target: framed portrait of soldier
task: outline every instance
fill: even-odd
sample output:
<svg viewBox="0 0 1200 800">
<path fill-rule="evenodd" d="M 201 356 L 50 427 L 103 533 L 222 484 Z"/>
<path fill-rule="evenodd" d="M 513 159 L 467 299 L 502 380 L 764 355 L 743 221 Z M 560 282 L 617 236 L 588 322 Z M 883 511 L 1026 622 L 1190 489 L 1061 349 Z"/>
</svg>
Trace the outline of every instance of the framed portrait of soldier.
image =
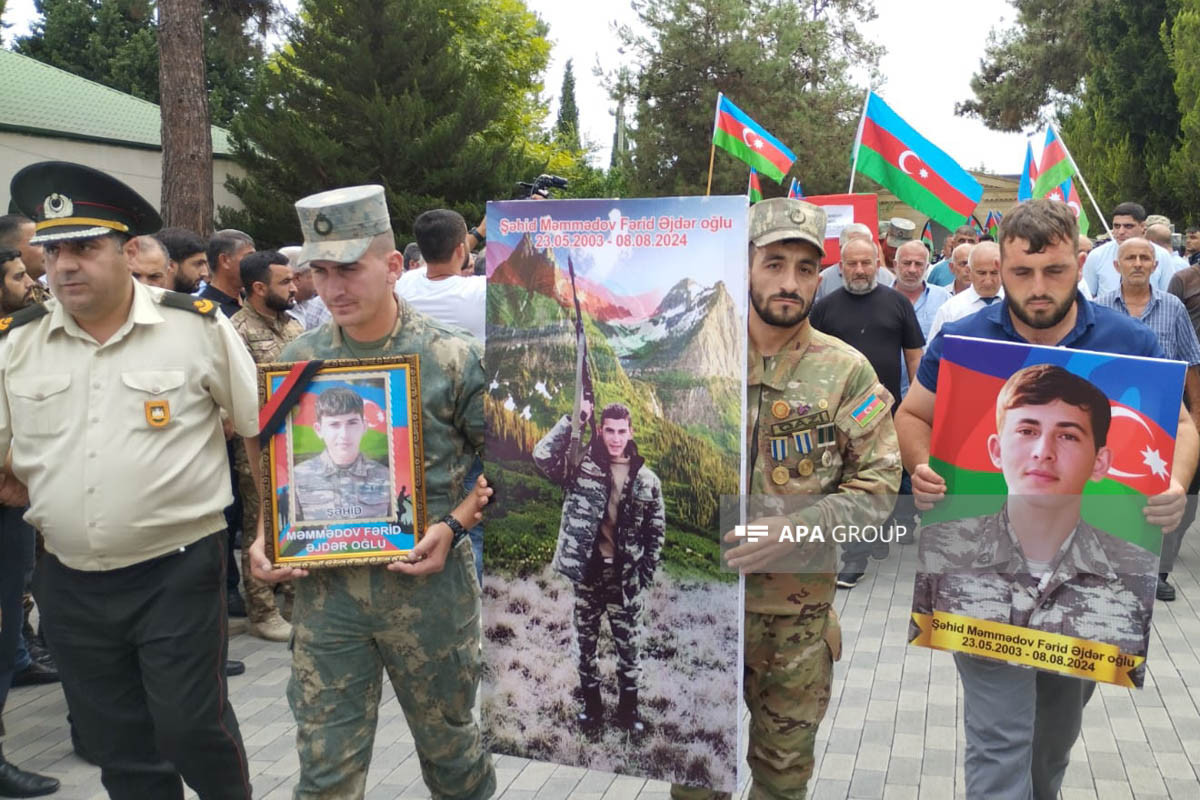
<svg viewBox="0 0 1200 800">
<path fill-rule="evenodd" d="M 271 499 L 265 523 L 266 553 L 275 566 L 329 567 L 365 563 L 384 563 L 404 558 L 415 545 L 426 526 L 418 355 L 374 359 L 332 360 L 319 364 L 265 364 L 259 366 L 259 390 L 264 419 L 277 421 L 262 451 L 264 496 Z"/>
<path fill-rule="evenodd" d="M 1005 661 L 1127 688 L 1143 685 L 1163 530 L 1144 520 L 1147 499 L 1168 490 L 1185 369 L 1183 362 L 948 336 L 943 349 L 929 463 L 947 482 L 946 499 L 923 515 L 909 639 L 912 644 Z"/>
</svg>

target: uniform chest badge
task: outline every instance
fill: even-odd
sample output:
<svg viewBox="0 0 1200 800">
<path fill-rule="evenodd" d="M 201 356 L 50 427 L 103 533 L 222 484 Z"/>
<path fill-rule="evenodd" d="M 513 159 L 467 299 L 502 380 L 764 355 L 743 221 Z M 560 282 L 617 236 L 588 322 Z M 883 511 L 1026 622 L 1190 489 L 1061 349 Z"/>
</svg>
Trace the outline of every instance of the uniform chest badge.
<svg viewBox="0 0 1200 800">
<path fill-rule="evenodd" d="M 797 470 L 800 475 L 804 477 L 807 477 L 813 473 L 814 467 L 812 460 L 806 458 L 801 460 L 797 466 Z"/>
<path fill-rule="evenodd" d="M 791 412 L 789 405 L 785 402 L 781 400 L 777 400 L 772 405 L 771 410 L 774 417 L 781 420 L 789 416 Z"/>
<path fill-rule="evenodd" d="M 145 414 L 147 422 L 151 428 L 164 428 L 170 421 L 170 410 L 168 401 L 164 400 L 157 400 L 145 402 Z"/>
<path fill-rule="evenodd" d="M 784 485 L 788 482 L 790 477 L 789 470 L 783 466 L 777 466 L 772 469 L 770 474 L 773 483 L 780 486 Z"/>
</svg>

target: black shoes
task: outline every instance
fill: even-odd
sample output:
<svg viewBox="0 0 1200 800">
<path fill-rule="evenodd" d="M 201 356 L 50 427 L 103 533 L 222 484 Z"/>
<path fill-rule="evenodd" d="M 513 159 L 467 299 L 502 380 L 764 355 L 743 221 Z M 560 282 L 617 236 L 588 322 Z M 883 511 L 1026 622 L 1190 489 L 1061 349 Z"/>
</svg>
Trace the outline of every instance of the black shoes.
<svg viewBox="0 0 1200 800">
<path fill-rule="evenodd" d="M 584 705 L 583 709 L 576 715 L 576 720 L 582 732 L 589 737 L 595 737 L 601 729 L 603 718 L 603 705 L 599 687 L 582 690 Z"/>
<path fill-rule="evenodd" d="M 59 682 L 60 678 L 56 670 L 38 661 L 32 661 L 27 667 L 15 673 L 12 679 L 11 686 L 15 688 L 20 687 L 50 684 Z"/>
<path fill-rule="evenodd" d="M 1157 585 L 1156 594 L 1156 598 L 1161 601 L 1170 602 L 1176 600 L 1176 589 L 1166 580 L 1166 574 L 1160 574 Z"/>
<path fill-rule="evenodd" d="M 241 675 L 245 673 L 246 669 L 244 662 L 236 660 L 227 659 L 225 666 L 225 673 L 227 677 L 231 677 Z"/>
<path fill-rule="evenodd" d="M 0 753 L 0 797 L 13 798 L 26 798 L 43 796 L 56 792 L 60 787 L 60 782 L 56 779 L 23 770 L 5 760 Z"/>
<path fill-rule="evenodd" d="M 836 584 L 838 588 L 843 588 L 847 589 L 852 588 L 858 584 L 865 575 L 865 572 L 859 571 L 843 571 L 837 575 Z"/>
<path fill-rule="evenodd" d="M 636 689 L 621 691 L 615 721 L 618 727 L 631 733 L 637 735 L 645 733 L 645 725 L 638 712 L 638 693 Z"/>
</svg>

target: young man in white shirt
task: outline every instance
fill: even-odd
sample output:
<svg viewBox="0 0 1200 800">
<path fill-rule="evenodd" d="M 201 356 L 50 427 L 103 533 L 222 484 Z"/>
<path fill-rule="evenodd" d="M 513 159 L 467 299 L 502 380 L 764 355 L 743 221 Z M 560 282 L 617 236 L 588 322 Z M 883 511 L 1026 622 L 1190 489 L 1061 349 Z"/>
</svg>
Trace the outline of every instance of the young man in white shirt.
<svg viewBox="0 0 1200 800">
<path fill-rule="evenodd" d="M 462 266 L 469 261 L 470 252 L 466 241 L 467 227 L 462 215 L 450 210 L 436 209 L 421 214 L 414 223 L 414 234 L 427 266 L 404 273 L 396 283 L 396 293 L 420 312 L 443 322 L 459 326 L 483 342 L 486 311 L 486 278 L 482 276 L 462 276 Z"/>
</svg>

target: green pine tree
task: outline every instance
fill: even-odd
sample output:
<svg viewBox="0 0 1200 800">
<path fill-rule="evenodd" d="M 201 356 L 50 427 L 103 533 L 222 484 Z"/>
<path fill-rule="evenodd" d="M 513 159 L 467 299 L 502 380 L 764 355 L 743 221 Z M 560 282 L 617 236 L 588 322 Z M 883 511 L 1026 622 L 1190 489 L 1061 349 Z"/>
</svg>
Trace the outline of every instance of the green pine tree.
<svg viewBox="0 0 1200 800">
<path fill-rule="evenodd" d="M 568 59 L 565 66 L 560 97 L 560 101 L 557 119 L 555 126 L 556 139 L 567 149 L 580 150 L 579 119 L 579 113 L 575 97 L 575 80 L 573 72 L 573 59 Z"/>
<path fill-rule="evenodd" d="M 544 24 L 515 0 L 305 0 L 287 43 L 262 72 L 247 109 L 233 123 L 235 150 L 248 175 L 229 183 L 246 208 L 242 211 L 222 209 L 222 224 L 253 231 L 261 241 L 278 244 L 302 239 L 292 204 L 301 196 L 335 187 L 375 182 L 385 185 L 395 231 L 407 235 L 417 214 L 434 207 L 449 207 L 462 212 L 472 226 L 482 215 L 485 200 L 510 197 L 514 182 L 538 174 L 542 165 L 526 155 L 530 133 L 537 134 L 546 110 L 537 97 L 549 50 Z"/>
</svg>

